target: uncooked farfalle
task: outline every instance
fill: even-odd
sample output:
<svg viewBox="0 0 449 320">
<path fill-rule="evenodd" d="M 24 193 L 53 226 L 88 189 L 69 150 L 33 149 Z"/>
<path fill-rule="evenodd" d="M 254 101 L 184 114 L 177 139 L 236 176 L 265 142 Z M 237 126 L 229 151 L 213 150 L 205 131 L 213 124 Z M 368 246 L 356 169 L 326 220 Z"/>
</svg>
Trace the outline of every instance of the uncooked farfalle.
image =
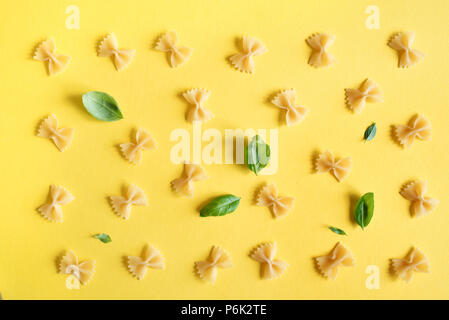
<svg viewBox="0 0 449 320">
<path fill-rule="evenodd" d="M 119 216 L 127 220 L 130 216 L 132 206 L 148 206 L 148 201 L 144 191 L 135 185 L 131 183 L 125 191 L 123 196 L 109 196 L 110 203 L 115 213 Z"/>
<path fill-rule="evenodd" d="M 401 279 L 409 283 L 412 277 L 414 272 L 430 273 L 430 263 L 427 257 L 422 251 L 417 248 L 412 248 L 406 256 L 405 258 L 399 259 L 391 259 L 391 265 L 393 273 Z"/>
<path fill-rule="evenodd" d="M 134 164 L 140 164 L 142 157 L 142 151 L 149 150 L 157 148 L 156 142 L 148 132 L 144 128 L 140 128 L 136 131 L 134 140 L 135 141 L 121 144 L 119 145 L 121 152 L 125 159 Z"/>
<path fill-rule="evenodd" d="M 117 40 L 116 36 L 112 33 L 108 34 L 100 44 L 98 48 L 98 57 L 112 57 L 115 66 L 117 71 L 121 71 L 131 63 L 135 54 L 136 50 L 128 49 L 119 49 Z"/>
<path fill-rule="evenodd" d="M 428 214 L 438 205 L 439 201 L 436 199 L 424 196 L 427 192 L 427 181 L 414 181 L 404 186 L 400 192 L 403 197 L 411 202 L 410 210 L 413 216 L 420 217 Z"/>
<path fill-rule="evenodd" d="M 218 268 L 232 268 L 232 262 L 230 257 L 227 252 L 223 249 L 217 246 L 213 246 L 209 255 L 207 259 L 203 261 L 199 261 L 195 262 L 195 271 L 198 276 L 202 279 L 212 284 L 215 282 L 217 275 Z"/>
<path fill-rule="evenodd" d="M 335 40 L 335 36 L 333 35 L 322 33 L 316 33 L 306 39 L 307 44 L 309 45 L 312 50 L 312 52 L 308 62 L 311 65 L 316 68 L 329 66 L 336 63 L 336 59 L 332 54 L 328 52 L 329 47 L 333 44 Z"/>
<path fill-rule="evenodd" d="M 336 279 L 339 267 L 347 267 L 355 265 L 354 259 L 350 250 L 342 244 L 339 241 L 336 245 L 328 255 L 317 257 L 315 259 L 316 264 L 319 271 L 324 277 L 334 280 Z"/>
<path fill-rule="evenodd" d="M 360 113 L 364 109 L 366 102 L 382 102 L 382 93 L 379 86 L 372 80 L 366 79 L 362 84 L 359 89 L 355 89 L 349 88 L 345 89 L 346 102 L 348 106 L 352 111 L 356 113 Z"/>
<path fill-rule="evenodd" d="M 74 129 L 70 128 L 60 128 L 56 116 L 52 114 L 43 120 L 40 125 L 38 131 L 37 136 L 49 139 L 53 141 L 56 146 L 61 152 L 65 151 L 72 141 L 74 133 Z"/>
<path fill-rule="evenodd" d="M 155 49 L 164 52 L 168 52 L 170 56 L 170 64 L 172 68 L 178 67 L 183 64 L 188 60 L 189 60 L 193 53 L 193 49 L 188 47 L 178 45 L 178 37 L 176 31 L 171 31 L 166 33 L 159 38 L 155 47 Z"/>
<path fill-rule="evenodd" d="M 291 126 L 300 122 L 305 118 L 308 112 L 308 108 L 296 104 L 296 89 L 287 89 L 289 90 L 284 90 L 278 94 L 273 98 L 271 102 L 276 106 L 286 111 L 286 122 L 287 126 Z"/>
<path fill-rule="evenodd" d="M 128 267 L 129 271 L 139 280 L 143 279 L 146 273 L 147 268 L 158 269 L 165 269 L 165 264 L 164 259 L 162 255 L 159 250 L 150 245 L 146 245 L 143 250 L 141 256 L 127 256 Z"/>
<path fill-rule="evenodd" d="M 275 243 L 266 243 L 260 245 L 253 250 L 250 255 L 251 258 L 260 263 L 260 274 L 261 278 L 266 279 L 275 279 L 281 276 L 288 266 L 288 263 L 280 260 L 275 259 L 277 248 Z"/>
<path fill-rule="evenodd" d="M 319 173 L 331 172 L 334 176 L 339 182 L 343 180 L 349 173 L 352 166 L 352 157 L 347 157 L 336 160 L 333 155 L 330 151 L 326 151 L 318 155 L 315 161 L 315 170 Z"/>
<path fill-rule="evenodd" d="M 398 125 L 394 126 L 395 135 L 399 143 L 404 147 L 410 147 L 415 140 L 417 138 L 421 140 L 431 140 L 432 129 L 430 121 L 423 116 L 419 115 L 414 115 L 410 120 L 407 125 Z"/>
<path fill-rule="evenodd" d="M 205 121 L 209 120 L 213 118 L 213 113 L 208 110 L 204 107 L 205 102 L 209 99 L 211 92 L 205 89 L 191 89 L 184 93 L 183 92 L 183 97 L 186 99 L 190 106 L 186 113 L 186 120 L 190 122 L 197 121 Z"/>
<path fill-rule="evenodd" d="M 286 196 L 279 196 L 277 192 L 276 188 L 274 184 L 269 184 L 261 189 L 257 197 L 257 205 L 266 207 L 270 208 L 270 209 L 275 219 L 284 216 L 293 208 L 294 204 L 295 198 Z"/>
<path fill-rule="evenodd" d="M 255 70 L 255 66 L 254 57 L 265 53 L 268 51 L 264 44 L 259 40 L 255 38 L 247 36 L 243 36 L 242 41 L 242 53 L 235 54 L 230 57 L 230 61 L 235 68 L 240 71 L 244 72 L 253 73 Z"/>
<path fill-rule="evenodd" d="M 56 75 L 63 72 L 68 66 L 71 60 L 71 57 L 66 55 L 56 53 L 56 45 L 54 40 L 51 38 L 42 42 L 37 48 L 34 54 L 33 58 L 38 61 L 47 62 L 48 70 L 48 74 L 51 76 Z"/>
<path fill-rule="evenodd" d="M 424 53 L 417 50 L 411 48 L 415 38 L 415 32 L 414 31 L 410 32 L 401 32 L 396 34 L 389 40 L 388 45 L 397 51 L 399 55 L 399 59 L 398 66 L 401 68 L 407 68 L 416 64 L 423 59 Z"/>
<path fill-rule="evenodd" d="M 61 206 L 69 203 L 76 198 L 67 190 L 60 186 L 52 185 L 51 184 L 47 202 L 41 206 L 37 209 L 43 217 L 50 221 L 55 222 L 63 222 L 63 212 Z"/>
<path fill-rule="evenodd" d="M 78 258 L 75 253 L 70 249 L 62 258 L 59 265 L 59 273 L 64 274 L 73 275 L 80 283 L 84 285 L 88 283 L 92 278 L 95 272 L 95 261 L 91 260 L 87 260 L 82 262 L 79 262 Z"/>
<path fill-rule="evenodd" d="M 204 169 L 199 165 L 195 164 L 185 163 L 183 172 L 180 178 L 174 179 L 176 180 L 171 181 L 171 185 L 174 191 L 182 194 L 186 196 L 192 197 L 194 192 L 193 181 L 199 181 L 204 180 L 208 178 Z"/>
</svg>

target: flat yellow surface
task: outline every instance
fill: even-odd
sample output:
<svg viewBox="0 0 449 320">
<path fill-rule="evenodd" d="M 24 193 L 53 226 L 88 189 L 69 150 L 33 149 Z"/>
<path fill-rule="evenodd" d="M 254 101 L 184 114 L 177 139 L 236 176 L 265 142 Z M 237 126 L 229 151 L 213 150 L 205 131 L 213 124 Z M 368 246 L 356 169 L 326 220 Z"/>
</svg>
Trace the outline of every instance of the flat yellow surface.
<svg viewBox="0 0 449 320">
<path fill-rule="evenodd" d="M 0 119 L 1 179 L 0 266 L 0 291 L 5 299 L 333 299 L 449 298 L 448 120 L 449 116 L 447 16 L 449 5 L 447 0 L 419 1 L 271 1 L 212 0 L 148 1 L 18 1 L 2 2 L 0 13 L 0 61 L 2 112 Z M 192 87 L 205 87 L 213 92 L 206 106 L 216 115 L 202 129 L 279 128 L 279 171 L 273 176 L 258 176 L 239 165 L 204 165 L 210 179 L 196 183 L 194 199 L 179 197 L 171 191 L 169 182 L 180 175 L 183 166 L 170 163 L 170 132 L 177 128 L 193 129 L 183 118 L 187 105 L 179 94 Z M 79 290 L 68 290 L 65 285 L 66 276 L 57 273 L 57 259 L 70 248 L 82 259 L 96 259 L 97 271 L 92 281 Z M 416 220 L 409 215 L 409 203 L 398 194 L 403 183 L 413 179 L 428 179 L 429 195 L 441 201 L 432 215 Z M 81 95 L 90 90 L 106 91 L 119 100 L 125 119 L 109 124 L 94 119 L 82 108 Z M 247 256 L 253 247 L 264 241 L 277 241 L 279 257 L 291 265 L 279 280 L 267 281 L 259 279 L 259 265 Z M 391 139 L 391 125 L 407 122 L 416 112 L 426 115 L 433 124 L 432 142 L 418 141 L 405 151 Z M 389 274 L 389 258 L 403 257 L 414 244 L 427 254 L 431 263 L 431 274 L 416 274 L 409 286 Z M 269 52 L 256 58 L 256 73 L 248 76 L 233 69 L 225 58 L 236 52 L 236 40 L 246 33 L 264 41 Z M 352 250 L 357 266 L 340 270 L 337 281 L 324 280 L 315 270 L 312 258 L 326 253 L 340 240 Z M 297 88 L 298 102 L 311 110 L 304 123 L 288 128 L 279 121 L 279 110 L 266 101 L 278 89 Z M 274 182 L 281 193 L 297 197 L 294 210 L 284 219 L 274 220 L 267 208 L 257 207 L 253 201 L 256 190 L 265 182 Z M 384 93 L 384 104 L 369 104 L 360 115 L 352 115 L 344 104 L 344 88 L 357 87 L 367 76 L 378 82 Z M 234 268 L 220 271 L 214 287 L 194 276 L 193 263 L 206 257 L 212 245 L 221 245 L 231 254 Z M 385 44 L 393 32 L 416 30 L 415 48 L 427 53 L 422 63 L 407 70 L 397 68 L 397 53 Z M 146 127 L 158 141 L 158 150 L 145 152 L 141 166 L 131 165 L 120 156 L 116 145 L 129 140 L 132 128 Z M 132 277 L 123 262 L 126 255 L 138 255 L 146 242 L 157 246 L 166 258 L 166 270 L 150 270 L 141 282 Z M 337 35 L 331 50 L 339 61 L 332 68 L 317 70 L 306 64 L 310 51 L 304 40 L 313 33 L 323 31 Z M 338 156 L 353 156 L 354 167 L 348 178 L 339 184 L 329 174 L 313 174 L 312 154 L 329 148 Z M 44 64 L 32 59 L 33 49 L 41 40 L 53 36 L 60 52 L 72 55 L 72 63 L 63 74 L 48 78 Z M 176 70 L 169 67 L 165 54 L 152 49 L 158 36 L 169 29 L 178 31 L 181 43 L 195 48 L 191 61 Z M 106 197 L 117 194 L 130 182 L 142 187 L 148 195 L 150 207 L 135 207 L 128 222 L 113 214 Z M 64 207 L 64 224 L 47 223 L 36 210 L 46 199 L 50 183 L 64 185 L 77 199 Z M 50 141 L 35 136 L 38 123 L 51 112 L 57 115 L 61 125 L 76 128 L 74 141 L 67 151 L 61 154 Z M 110 59 L 96 57 L 96 44 L 107 32 L 115 32 L 121 47 L 138 50 L 131 66 L 123 72 L 117 72 Z M 199 218 L 198 207 L 209 198 L 229 192 L 243 197 L 237 212 L 220 218 Z M 353 200 L 369 190 L 375 193 L 376 207 L 372 223 L 363 231 L 351 220 Z M 380 30 L 369 30 L 365 25 L 367 5 L 378 5 L 380 12 Z M 66 6 L 73 4 L 80 8 L 80 30 L 66 29 Z M 380 267 L 380 290 L 370 290 L 365 287 L 367 265 Z M 375 140 L 365 144 L 362 140 L 363 131 L 374 121 L 379 129 Z M 91 236 L 102 231 L 111 235 L 113 242 L 105 245 Z M 345 238 L 327 230 L 328 224 L 344 229 L 349 234 Z"/>
</svg>

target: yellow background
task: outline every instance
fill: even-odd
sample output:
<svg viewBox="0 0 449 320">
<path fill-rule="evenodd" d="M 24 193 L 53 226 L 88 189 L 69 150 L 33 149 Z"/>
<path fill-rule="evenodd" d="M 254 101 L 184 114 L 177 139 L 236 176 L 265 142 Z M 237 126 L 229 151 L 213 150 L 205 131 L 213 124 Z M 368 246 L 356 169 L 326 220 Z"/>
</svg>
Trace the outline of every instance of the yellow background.
<svg viewBox="0 0 449 320">
<path fill-rule="evenodd" d="M 220 0 L 144 1 L 18 1 L 2 2 L 0 59 L 2 112 L 0 119 L 1 177 L 0 263 L 0 291 L 5 299 L 215 299 L 314 299 L 449 298 L 448 166 L 449 162 L 448 127 L 448 1 L 261 1 Z M 170 132 L 176 128 L 193 128 L 183 119 L 187 105 L 179 94 L 192 87 L 206 87 L 213 92 L 206 106 L 216 115 L 203 128 L 279 128 L 280 164 L 276 176 L 257 176 L 240 165 L 205 165 L 210 179 L 196 183 L 194 199 L 178 197 L 170 189 L 169 182 L 180 175 L 183 166 L 170 163 Z M 65 289 L 65 276 L 57 273 L 57 260 L 66 249 L 73 249 L 81 259 L 96 259 L 97 271 L 92 281 L 78 291 Z M 416 178 L 429 180 L 429 195 L 442 201 L 432 215 L 416 220 L 409 215 L 409 203 L 398 194 L 403 183 Z M 263 241 L 277 241 L 279 257 L 291 264 L 284 275 L 273 282 L 259 279 L 259 264 L 247 257 L 251 249 Z M 339 241 L 343 241 L 354 253 L 357 266 L 340 270 L 337 281 L 324 280 L 316 271 L 311 258 L 326 253 Z M 83 108 L 80 95 L 90 90 L 107 91 L 120 102 L 125 119 L 109 124 L 94 119 Z M 434 135 L 431 142 L 418 141 L 408 150 L 401 149 L 391 138 L 391 125 L 406 123 L 416 113 L 422 113 L 432 121 Z M 256 58 L 256 73 L 248 76 L 233 69 L 225 59 L 236 51 L 236 40 L 246 33 L 264 41 L 269 52 Z M 416 274 L 409 285 L 389 275 L 389 258 L 403 257 L 414 244 L 424 251 L 430 259 L 432 274 Z M 274 92 L 291 87 L 298 89 L 298 102 L 311 110 L 304 123 L 288 128 L 279 122 L 279 110 L 266 101 Z M 273 220 L 268 209 L 253 205 L 254 192 L 265 182 L 274 182 L 281 193 L 297 197 L 294 210 L 282 220 Z M 352 115 L 344 105 L 344 88 L 358 86 L 367 76 L 378 82 L 384 93 L 384 104 L 369 104 L 360 115 Z M 354 167 L 346 181 L 338 183 L 329 175 L 312 174 L 312 153 L 330 148 L 337 156 L 353 156 Z M 220 271 L 214 287 L 194 277 L 193 262 L 206 257 L 212 245 L 221 245 L 230 253 L 235 267 Z M 125 267 L 123 256 L 139 254 L 145 242 L 157 246 L 166 258 L 166 270 L 149 270 L 144 281 L 135 280 Z M 132 128 L 146 127 L 158 141 L 158 150 L 145 152 L 141 166 L 129 165 L 118 152 L 117 144 L 128 141 Z M 415 48 L 427 53 L 422 63 L 407 70 L 397 68 L 397 53 L 385 44 L 394 32 L 416 30 Z M 332 68 L 317 70 L 306 64 L 310 51 L 304 40 L 313 33 L 323 31 L 337 35 L 331 50 L 339 61 Z M 195 48 L 191 61 L 177 69 L 170 68 L 165 55 L 152 49 L 158 36 L 169 29 L 178 31 L 181 43 Z M 128 222 L 114 215 L 105 197 L 117 194 L 129 183 L 135 183 L 146 191 L 150 207 L 135 207 Z M 72 63 L 63 74 L 48 78 L 44 64 L 32 59 L 33 49 L 41 40 L 53 36 L 59 52 L 72 55 Z M 47 223 L 36 210 L 46 199 L 50 183 L 67 187 L 77 199 L 64 207 L 64 224 Z M 110 59 L 96 57 L 96 44 L 107 32 L 115 32 L 121 47 L 137 49 L 135 59 L 127 70 L 117 73 Z M 35 136 L 39 121 L 54 112 L 63 126 L 76 128 L 73 144 L 63 154 L 49 141 Z M 220 218 L 200 218 L 197 209 L 208 198 L 230 192 L 243 197 L 237 212 Z M 375 193 L 376 207 L 373 220 L 364 232 L 351 221 L 353 200 L 369 190 Z M 67 30 L 65 8 L 72 3 L 80 8 L 80 30 Z M 380 30 L 370 30 L 365 27 L 367 5 L 377 5 L 380 10 Z M 368 290 L 365 286 L 367 265 L 380 267 L 380 290 Z M 363 131 L 375 121 L 379 132 L 372 142 L 362 143 Z M 111 235 L 113 242 L 105 245 L 91 236 L 102 231 Z M 344 229 L 349 234 L 345 238 L 327 230 L 328 224 Z"/>
</svg>

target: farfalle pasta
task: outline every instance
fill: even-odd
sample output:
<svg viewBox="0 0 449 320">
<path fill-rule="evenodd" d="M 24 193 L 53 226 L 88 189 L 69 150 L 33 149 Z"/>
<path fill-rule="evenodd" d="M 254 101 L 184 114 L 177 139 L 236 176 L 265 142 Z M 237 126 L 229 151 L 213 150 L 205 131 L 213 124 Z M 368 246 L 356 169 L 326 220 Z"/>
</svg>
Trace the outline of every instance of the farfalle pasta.
<svg viewBox="0 0 449 320">
<path fill-rule="evenodd" d="M 270 208 L 270 209 L 275 219 L 284 216 L 293 208 L 295 199 L 296 198 L 284 196 L 279 196 L 277 192 L 276 188 L 274 184 L 269 184 L 261 189 L 257 197 L 257 205 L 266 207 Z"/>
<path fill-rule="evenodd" d="M 34 54 L 33 59 L 44 62 L 47 62 L 48 72 L 50 76 L 56 75 L 63 72 L 68 66 L 71 60 L 71 57 L 66 55 L 56 53 L 56 45 L 54 39 L 51 38 L 42 42 L 37 48 Z"/>
<path fill-rule="evenodd" d="M 92 278 L 95 272 L 95 261 L 90 260 L 82 261 L 84 262 L 79 262 L 78 258 L 75 253 L 70 249 L 62 258 L 59 265 L 59 273 L 64 274 L 73 275 L 80 283 L 84 285 L 88 283 Z"/>
<path fill-rule="evenodd" d="M 260 263 L 260 275 L 262 279 L 275 279 L 281 276 L 288 267 L 288 263 L 280 260 L 275 259 L 276 252 L 277 250 L 276 243 L 266 243 L 258 246 L 251 252 L 250 257 L 254 260 Z"/>
<path fill-rule="evenodd" d="M 414 115 L 410 120 L 407 125 L 398 125 L 394 126 L 394 132 L 396 137 L 398 141 L 402 146 L 407 148 L 410 147 L 415 140 L 417 138 L 421 140 L 430 140 L 432 133 L 432 129 L 430 121 L 423 116 L 419 115 Z"/>
<path fill-rule="evenodd" d="M 128 49 L 118 49 L 118 42 L 116 36 L 112 33 L 108 34 L 101 42 L 98 48 L 98 57 L 112 57 L 115 66 L 117 71 L 121 71 L 131 63 L 135 54 L 136 50 Z"/>
<path fill-rule="evenodd" d="M 414 273 L 417 272 L 430 273 L 430 263 L 427 257 L 422 251 L 417 248 L 412 248 L 406 256 L 405 258 L 399 259 L 391 259 L 391 265 L 393 273 L 401 279 L 409 283 Z"/>
<path fill-rule="evenodd" d="M 213 246 L 210 253 L 208 257 L 205 261 L 199 261 L 195 262 L 195 271 L 198 277 L 214 285 L 217 275 L 218 268 L 223 268 L 223 269 L 232 267 L 232 262 L 230 257 L 227 252 L 223 249 L 217 246 Z"/>
<path fill-rule="evenodd" d="M 349 88 L 345 89 L 346 103 L 351 110 L 356 113 L 360 113 L 364 109 L 366 102 L 382 102 L 382 93 L 379 86 L 372 80 L 366 79 L 362 84 L 359 89 L 355 89 Z"/>
<path fill-rule="evenodd" d="M 401 32 L 396 34 L 389 40 L 388 45 L 392 48 L 397 51 L 399 55 L 399 59 L 398 66 L 401 68 L 407 68 L 416 64 L 423 59 L 424 53 L 417 50 L 411 48 L 415 38 L 415 34 L 412 30 L 412 32 Z"/>
<path fill-rule="evenodd" d="M 255 66 L 254 57 L 266 53 L 267 49 L 263 43 L 259 40 L 255 38 L 247 36 L 242 37 L 242 53 L 234 54 L 229 58 L 232 65 L 238 70 L 243 72 L 252 73 L 255 71 Z"/>
<path fill-rule="evenodd" d="M 333 155 L 330 151 L 326 151 L 320 154 L 319 154 L 315 161 L 315 170 L 319 173 L 331 172 L 334 176 L 339 182 L 346 178 L 349 173 L 352 166 L 352 157 L 347 157 L 336 160 Z"/>
<path fill-rule="evenodd" d="M 189 197 L 193 197 L 194 190 L 193 183 L 195 181 L 199 181 L 204 180 L 208 178 L 204 169 L 199 165 L 195 164 L 185 163 L 183 172 L 180 178 L 174 179 L 176 180 L 171 181 L 171 186 L 174 191 Z"/>
<path fill-rule="evenodd" d="M 157 149 L 156 142 L 148 132 L 144 128 L 139 128 L 136 132 L 135 137 L 133 142 L 124 143 L 119 145 L 122 154 L 125 159 L 134 164 L 140 164 L 142 157 L 142 152 L 146 150 Z"/>
<path fill-rule="evenodd" d="M 141 256 L 128 256 L 127 258 L 128 268 L 132 275 L 136 277 L 138 280 L 142 280 L 146 274 L 147 268 L 158 269 L 165 269 L 165 264 L 164 259 L 162 255 L 159 250 L 150 245 L 146 245 L 143 250 Z"/>
<path fill-rule="evenodd" d="M 209 120 L 213 118 L 213 113 L 208 110 L 204 107 L 204 103 L 209 99 L 210 95 L 210 91 L 205 89 L 191 89 L 184 93 L 183 92 L 183 96 L 189 104 L 190 106 L 186 114 L 186 120 L 190 122 L 197 121 L 205 121 Z"/>
<path fill-rule="evenodd" d="M 286 122 L 287 126 L 291 126 L 300 122 L 305 118 L 308 112 L 307 108 L 296 104 L 296 89 L 289 89 L 288 90 L 284 90 L 278 94 L 273 98 L 271 102 L 276 106 L 286 111 Z"/>
<path fill-rule="evenodd" d="M 61 186 L 52 185 L 51 184 L 47 202 L 41 206 L 37 209 L 43 217 L 50 221 L 54 222 L 58 222 L 63 223 L 63 212 L 61 206 L 72 202 L 75 198 L 70 192 Z"/>
<path fill-rule="evenodd" d="M 148 201 L 144 191 L 135 185 L 131 183 L 125 191 L 123 196 L 109 196 L 110 203 L 115 213 L 119 216 L 127 220 L 130 216 L 132 206 L 148 206 Z"/>
<path fill-rule="evenodd" d="M 311 66 L 318 68 L 319 67 L 326 67 L 336 63 L 336 59 L 332 54 L 328 52 L 329 47 L 333 44 L 335 40 L 335 36 L 333 35 L 321 33 L 316 33 L 306 39 L 307 44 L 309 45 L 312 50 L 312 52 L 308 62 Z"/>
<path fill-rule="evenodd" d="M 170 55 L 170 64 L 172 68 L 178 67 L 183 64 L 188 60 L 189 60 L 193 53 L 193 49 L 188 47 L 178 45 L 178 37 L 176 31 L 170 31 L 161 36 L 157 42 L 155 49 L 164 52 L 168 52 Z"/>
<path fill-rule="evenodd" d="M 37 136 L 49 139 L 53 141 L 56 146 L 61 152 L 65 151 L 72 141 L 74 134 L 74 129 L 70 128 L 60 128 L 56 116 L 52 114 L 43 120 L 40 125 L 38 131 Z"/>
<path fill-rule="evenodd" d="M 410 211 L 415 217 L 419 217 L 424 216 L 428 214 L 438 205 L 439 201 L 436 199 L 424 196 L 427 192 L 427 181 L 414 181 L 404 186 L 400 192 L 403 197 L 411 202 Z"/>
<path fill-rule="evenodd" d="M 336 245 L 328 255 L 317 257 L 315 259 L 316 264 L 319 271 L 324 277 L 334 280 L 336 279 L 339 266 L 347 267 L 354 266 L 355 264 L 353 256 L 350 250 L 339 242 Z"/>
</svg>

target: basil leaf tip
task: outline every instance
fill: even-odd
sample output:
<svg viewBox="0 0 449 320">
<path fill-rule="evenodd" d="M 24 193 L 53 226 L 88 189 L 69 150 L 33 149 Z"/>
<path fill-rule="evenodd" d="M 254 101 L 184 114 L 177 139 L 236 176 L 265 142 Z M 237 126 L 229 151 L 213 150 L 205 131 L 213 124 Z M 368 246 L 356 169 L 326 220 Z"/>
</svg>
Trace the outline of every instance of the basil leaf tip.
<svg viewBox="0 0 449 320">
<path fill-rule="evenodd" d="M 85 93 L 82 97 L 83 104 L 85 108 L 91 115 L 97 119 L 102 121 L 106 121 L 110 122 L 119 120 L 123 118 L 121 111 L 118 104 L 113 97 L 103 92 L 93 91 Z"/>
<path fill-rule="evenodd" d="M 220 196 L 216 198 L 211 201 L 200 210 L 200 217 L 219 216 L 223 216 L 227 214 L 231 213 L 235 211 L 239 205 L 241 198 L 230 194 Z"/>
<path fill-rule="evenodd" d="M 103 233 L 98 234 L 94 235 L 94 239 L 95 238 L 99 240 L 104 243 L 108 243 L 112 241 L 111 237 L 107 234 Z"/>
<path fill-rule="evenodd" d="M 247 167 L 257 175 L 264 168 L 269 164 L 271 152 L 270 146 L 265 143 L 259 135 L 255 135 L 249 143 L 245 150 L 245 162 L 247 165 Z"/>
<path fill-rule="evenodd" d="M 374 212 L 374 194 L 371 192 L 363 195 L 359 200 L 356 206 L 356 208 L 354 212 L 354 217 L 357 224 L 363 229 L 367 226 L 368 226 L 373 216 Z"/>
<path fill-rule="evenodd" d="M 364 137 L 365 141 L 369 141 L 373 139 L 376 135 L 377 131 L 376 123 L 371 124 L 366 130 L 364 134 Z"/>
<path fill-rule="evenodd" d="M 333 232 L 340 235 L 347 235 L 344 230 L 331 226 L 327 227 Z"/>
</svg>

